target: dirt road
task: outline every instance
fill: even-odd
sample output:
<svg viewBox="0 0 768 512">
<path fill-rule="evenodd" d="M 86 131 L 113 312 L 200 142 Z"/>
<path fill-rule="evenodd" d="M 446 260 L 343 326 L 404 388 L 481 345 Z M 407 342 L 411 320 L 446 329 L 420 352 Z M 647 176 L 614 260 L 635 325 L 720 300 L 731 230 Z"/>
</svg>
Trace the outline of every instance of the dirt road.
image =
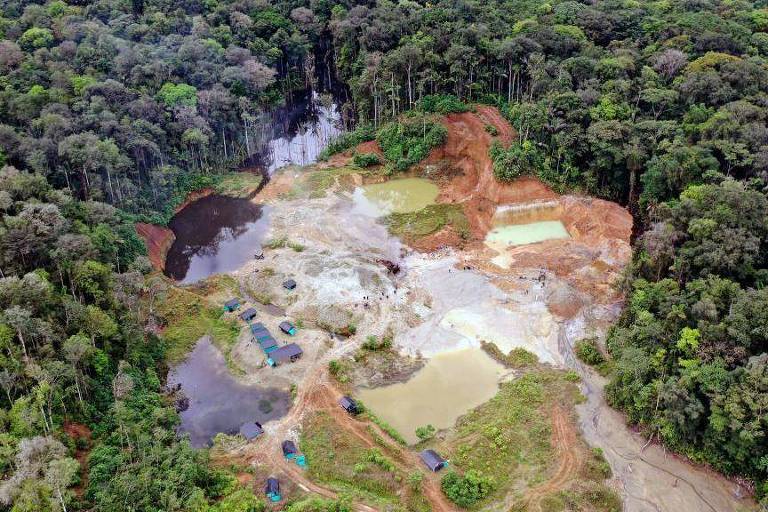
<svg viewBox="0 0 768 512">
<path fill-rule="evenodd" d="M 576 431 L 572 422 L 564 410 L 557 405 L 552 411 L 552 443 L 555 448 L 558 465 L 553 475 L 549 480 L 530 490 L 526 495 L 527 509 L 532 512 L 542 511 L 541 500 L 548 495 L 564 489 L 571 480 L 576 479 L 583 464 L 583 460 L 577 446 L 578 440 Z"/>
<path fill-rule="evenodd" d="M 633 219 L 621 206 L 590 198 L 558 195 L 531 176 L 506 185 L 495 180 L 488 150 L 494 139 L 485 128 L 492 124 L 498 132 L 495 140 L 511 141 L 516 133 L 494 108 L 478 107 L 477 112 L 447 115 L 448 142 L 433 151 L 426 164 L 448 163 L 453 171 L 442 177 L 439 202 L 463 203 L 476 244 L 426 255 L 408 253 L 382 224 L 355 213 L 351 200 L 343 195 L 331 194 L 311 199 L 281 199 L 281 193 L 290 189 L 294 174 L 273 178 L 276 193 L 271 198 L 271 236 L 300 241 L 303 251 L 277 255 L 265 262 L 273 273 L 295 277 L 304 289 L 282 304 L 288 315 L 306 319 L 343 311 L 353 312 L 359 333 L 383 334 L 391 329 L 395 334 L 394 344 L 401 350 L 447 350 L 451 343 L 465 343 L 464 334 L 442 326 L 444 317 L 467 318 L 467 310 L 481 320 L 465 323 L 468 327 L 498 325 L 494 320 L 508 314 L 523 316 L 518 323 L 537 327 L 524 341 L 535 351 L 551 341 L 558 328 L 550 313 L 561 316 L 563 330 L 574 334 L 556 341 L 557 351 L 569 366 L 575 364 L 568 350 L 577 339 L 593 335 L 594 314 L 605 309 L 604 322 L 611 323 L 618 313 L 616 292 L 612 284 L 631 257 L 629 238 Z M 619 414 L 607 407 L 602 397 L 602 385 L 585 375 L 588 403 L 579 407 L 579 424 L 589 445 L 602 447 L 616 477 L 614 482 L 625 501 L 627 511 L 681 512 L 691 510 L 734 512 L 751 501 L 733 498 L 734 484 L 665 454 L 654 445 L 642 452 L 644 441 L 630 432 Z M 276 439 L 294 438 L 308 412 L 327 410 L 337 424 L 371 447 L 378 428 L 348 416 L 335 404 L 339 394 L 325 371 L 329 360 L 341 358 L 360 346 L 354 337 L 316 359 L 306 357 L 295 382 L 299 393 L 288 416 L 266 425 L 267 437 L 246 447 L 247 460 L 262 462 L 280 471 L 303 488 L 329 498 L 335 496 L 333 490 L 310 482 L 294 465 L 285 466 Z M 490 260 L 496 253 L 481 243 L 500 205 L 510 207 L 557 200 L 562 222 L 572 237 L 506 249 L 507 267 Z M 533 509 L 539 509 L 542 497 L 567 485 L 583 463 L 572 451 L 578 432 L 561 410 L 553 413 L 553 441 L 560 457 L 552 479 L 526 494 Z M 434 511 L 454 510 L 442 494 L 437 475 L 427 474 L 423 489 Z M 395 445 L 388 452 L 400 469 L 423 471 L 415 453 Z M 402 264 L 397 284 L 374 262 L 383 257 Z M 253 261 L 240 274 L 252 279 L 265 263 Z M 454 299 L 478 296 L 471 306 Z M 369 511 L 368 505 L 357 503 L 356 510 Z M 494 287 L 502 281 L 511 285 L 503 290 Z M 367 297 L 377 298 L 369 309 Z M 436 236 L 434 249 L 443 244 Z M 469 271 L 455 272 L 463 264 Z M 423 343 L 431 337 L 436 343 Z"/>
<path fill-rule="evenodd" d="M 278 440 L 293 437 L 304 419 L 308 414 L 321 411 L 329 414 L 337 425 L 360 440 L 367 446 L 372 448 L 377 445 L 370 433 L 371 430 L 386 442 L 388 452 L 392 455 L 393 461 L 398 468 L 407 473 L 417 470 L 423 471 L 420 461 L 414 452 L 389 440 L 389 436 L 375 424 L 348 415 L 337 403 L 343 394 L 332 384 L 326 368 L 328 362 L 357 349 L 359 342 L 348 342 L 326 353 L 306 375 L 299 385 L 294 405 L 286 416 L 265 425 L 267 438 L 255 443 L 249 443 L 232 454 L 241 455 L 252 464 L 267 464 L 292 481 L 302 489 L 333 500 L 339 496 L 331 489 L 310 481 L 302 470 L 283 457 Z M 440 488 L 440 481 L 437 475 L 426 474 L 423 483 L 423 491 L 434 512 L 456 512 L 456 508 L 447 500 Z M 376 508 L 357 502 L 352 505 L 357 512 L 374 512 Z"/>
</svg>

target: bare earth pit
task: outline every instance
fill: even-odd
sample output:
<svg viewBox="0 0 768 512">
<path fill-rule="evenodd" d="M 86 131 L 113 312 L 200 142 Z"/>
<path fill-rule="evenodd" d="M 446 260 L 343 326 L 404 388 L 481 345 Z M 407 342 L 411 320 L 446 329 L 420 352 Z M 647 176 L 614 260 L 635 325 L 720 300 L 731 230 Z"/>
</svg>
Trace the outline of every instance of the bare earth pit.
<svg viewBox="0 0 768 512">
<path fill-rule="evenodd" d="M 615 203 L 571 195 L 560 196 L 533 177 L 502 185 L 494 180 L 488 150 L 493 138 L 484 130 L 487 123 L 497 127 L 501 141 L 509 141 L 515 134 L 494 108 L 479 106 L 476 113 L 450 115 L 446 119 L 448 144 L 432 153 L 425 166 L 447 161 L 456 171 L 434 180 L 438 187 L 437 204 L 458 204 L 468 220 L 469 236 L 456 243 L 458 232 L 450 225 L 408 246 L 392 235 L 377 217 L 360 213 L 348 183 L 363 185 L 342 156 L 315 168 L 281 170 L 254 200 L 269 207 L 270 223 L 263 235 L 267 247 L 271 239 L 287 241 L 264 250 L 264 260 L 249 259 L 234 275 L 245 298 L 280 306 L 288 318 L 302 326 L 295 341 L 306 351 L 300 362 L 273 370 L 261 367 L 263 356 L 244 333 L 229 355 L 240 364 L 249 385 L 296 387 L 295 404 L 284 417 L 264 424 L 270 439 L 300 438 L 301 424 L 319 410 L 329 413 L 335 423 L 369 446 L 377 446 L 372 434 L 385 436 L 368 422 L 348 419 L 334 403 L 340 393 L 326 372 L 330 361 L 349 359 L 369 336 L 391 339 L 398 353 L 428 360 L 402 388 L 417 385 L 432 361 L 480 348 L 483 342 L 493 342 L 505 354 L 523 348 L 555 367 L 581 369 L 572 352 L 573 343 L 586 336 L 603 336 L 620 311 L 622 298 L 613 284 L 631 257 L 630 238 L 632 219 L 628 212 Z M 623 498 L 626 511 L 736 510 L 751 503 L 732 497 L 733 485 L 729 481 L 672 458 L 662 458 L 653 446 L 646 449 L 605 404 L 595 375 L 582 371 L 588 402 L 579 409 L 579 425 L 588 444 L 603 449 L 615 475 L 612 484 Z M 237 453 L 255 464 L 267 464 L 301 486 L 330 498 L 336 491 L 309 481 L 301 472 L 284 464 L 273 443 L 262 440 L 241 447 Z M 543 235 L 514 240 L 532 243 L 509 243 L 508 233 L 500 238 L 508 243 L 487 246 L 486 237 L 494 228 L 546 222 Z M 427 474 L 424 491 L 433 510 L 452 510 L 439 490 L 439 481 Z M 411 451 L 389 446 L 393 458 L 402 469 L 418 468 Z M 556 492 L 570 482 L 554 464 L 547 492 Z M 562 415 L 553 415 L 553 429 L 570 432 L 576 422 Z M 413 425 L 427 418 L 418 418 L 400 427 L 402 435 L 413 436 Z M 290 277 L 297 282 L 297 288 L 288 292 L 281 284 Z M 465 409 L 445 415 L 446 428 Z M 354 509 L 371 512 L 371 506 L 356 501 Z M 370 393 L 395 392 L 379 387 Z M 386 401 L 377 407 L 386 416 Z M 400 268 L 396 273 L 383 260 Z M 280 319 L 268 317 L 271 326 Z M 330 336 L 330 331 L 350 337 Z"/>
</svg>

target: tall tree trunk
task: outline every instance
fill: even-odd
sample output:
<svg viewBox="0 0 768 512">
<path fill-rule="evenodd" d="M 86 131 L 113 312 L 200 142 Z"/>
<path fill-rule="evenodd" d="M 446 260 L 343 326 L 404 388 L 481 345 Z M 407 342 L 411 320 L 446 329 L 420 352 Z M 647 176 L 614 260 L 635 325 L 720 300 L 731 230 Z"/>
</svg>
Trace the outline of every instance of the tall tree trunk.
<svg viewBox="0 0 768 512">
<path fill-rule="evenodd" d="M 28 354 L 26 346 L 26 343 L 22 332 L 21 329 L 17 329 L 17 334 L 21 342 L 25 358 L 28 358 Z"/>
<path fill-rule="evenodd" d="M 412 84 L 411 79 L 412 64 L 413 63 L 409 62 L 407 68 L 407 78 L 408 90 L 409 108 L 412 108 L 413 104 Z"/>
</svg>

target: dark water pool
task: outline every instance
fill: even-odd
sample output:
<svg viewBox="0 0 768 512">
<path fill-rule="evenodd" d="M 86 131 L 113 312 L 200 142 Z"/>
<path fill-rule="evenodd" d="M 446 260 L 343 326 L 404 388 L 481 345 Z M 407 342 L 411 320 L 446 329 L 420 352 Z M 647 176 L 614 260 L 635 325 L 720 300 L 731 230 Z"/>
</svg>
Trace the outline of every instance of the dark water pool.
<svg viewBox="0 0 768 512">
<path fill-rule="evenodd" d="M 165 272 L 170 277 L 183 283 L 192 283 L 216 273 L 230 272 L 238 269 L 247 261 L 253 258 L 255 251 L 260 248 L 265 233 L 268 228 L 268 209 L 247 199 L 239 199 L 216 195 L 212 195 L 194 202 L 185 208 L 171 220 L 169 226 L 177 238 L 167 254 Z"/>
<path fill-rule="evenodd" d="M 268 213 L 266 209 L 247 200 L 212 195 L 190 204 L 172 219 L 169 226 L 177 238 L 166 256 L 166 275 L 184 284 L 193 283 L 213 274 L 235 271 L 251 258 L 258 248 L 268 227 Z M 263 140 L 256 145 L 259 149 L 248 158 L 245 167 L 268 176 L 276 169 L 289 164 L 305 165 L 315 162 L 319 154 L 341 130 L 341 118 L 336 102 L 328 95 L 322 97 L 312 90 L 298 95 L 287 105 L 272 112 L 270 121 L 263 131 Z"/>
<path fill-rule="evenodd" d="M 201 339 L 185 361 L 170 371 L 168 375 L 168 386 L 172 387 L 181 384 L 181 389 L 189 400 L 189 407 L 180 413 L 181 421 L 180 431 L 189 435 L 193 447 L 206 447 L 217 433 L 236 433 L 242 424 L 249 421 L 257 421 L 261 423 L 281 417 L 287 413 L 291 404 L 290 393 L 279 389 L 248 385 L 239 382 L 229 373 L 223 355 L 211 342 L 209 337 Z"/>
</svg>

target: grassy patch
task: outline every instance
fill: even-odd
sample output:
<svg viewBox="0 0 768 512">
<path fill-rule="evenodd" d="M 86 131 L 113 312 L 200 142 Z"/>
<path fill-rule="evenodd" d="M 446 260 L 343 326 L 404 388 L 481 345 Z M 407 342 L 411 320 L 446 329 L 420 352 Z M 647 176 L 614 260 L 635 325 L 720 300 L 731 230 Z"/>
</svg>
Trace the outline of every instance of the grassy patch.
<svg viewBox="0 0 768 512">
<path fill-rule="evenodd" d="M 264 246 L 271 249 L 288 248 L 292 249 L 295 252 L 301 252 L 305 250 L 305 246 L 297 242 L 292 241 L 287 238 L 283 236 L 278 238 L 272 239 L 264 244 Z"/>
<path fill-rule="evenodd" d="M 364 175 L 368 172 L 359 168 L 349 167 L 333 167 L 312 170 L 307 177 L 307 184 L 309 189 L 310 197 L 320 197 L 325 195 L 326 191 L 337 183 L 344 177 L 354 174 L 360 174 Z"/>
<path fill-rule="evenodd" d="M 402 446 L 407 446 L 407 442 L 397 430 L 393 427 L 383 420 L 377 417 L 372 411 L 365 409 L 365 417 L 374 423 L 392 439 Z M 358 401 L 358 406 L 362 405 L 363 407 L 365 406 Z"/>
<path fill-rule="evenodd" d="M 226 356 L 239 335 L 240 327 L 236 320 L 226 317 L 221 306 L 226 298 L 231 298 L 234 279 L 228 276 L 217 276 L 194 288 L 182 288 L 171 285 L 156 304 L 156 312 L 165 325 L 161 335 L 167 346 L 167 359 L 170 365 L 181 361 L 201 337 L 209 335 Z"/>
<path fill-rule="evenodd" d="M 430 205 L 416 212 L 391 214 L 385 218 L 389 230 L 393 235 L 401 237 L 407 242 L 432 234 L 450 225 L 457 231 L 462 238 L 468 238 L 470 233 L 468 221 L 460 204 L 440 204 Z"/>
<path fill-rule="evenodd" d="M 307 419 L 302 427 L 301 448 L 309 460 L 308 475 L 311 479 L 329 486 L 340 492 L 347 493 L 372 504 L 389 505 L 399 503 L 399 493 L 404 476 L 394 466 L 391 460 L 381 450 L 368 448 L 359 438 L 343 429 L 338 427 L 331 416 L 324 412 L 318 412 Z"/>
<path fill-rule="evenodd" d="M 574 406 L 581 398 L 578 388 L 568 377 L 567 372 L 539 368 L 529 371 L 515 381 L 503 383 L 498 394 L 490 401 L 467 414 L 459 420 L 455 432 L 446 442 L 445 454 L 462 473 L 481 479 L 494 489 L 487 497 L 478 500 L 471 508 L 483 507 L 512 493 L 521 498 L 525 489 L 535 486 L 549 479 L 558 462 L 552 442 L 552 410 L 557 405 L 568 414 L 572 414 Z M 610 469 L 599 450 L 590 450 L 580 439 L 579 446 L 586 461 L 581 471 L 565 489 L 545 497 L 541 504 L 543 510 L 615 511 L 614 505 L 621 502 L 615 494 L 603 484 L 603 480 L 610 477 Z M 513 510 L 526 510 L 521 499 Z"/>
<path fill-rule="evenodd" d="M 225 175 L 214 184 L 214 190 L 220 194 L 232 197 L 247 197 L 260 186 L 263 179 L 261 175 L 248 172 L 238 172 Z"/>
<path fill-rule="evenodd" d="M 518 369 L 529 368 L 536 366 L 539 362 L 538 357 L 532 353 L 523 348 L 518 347 L 511 350 L 509 354 L 504 354 L 495 343 L 482 341 L 480 347 L 495 360 L 506 367 Z"/>
<path fill-rule="evenodd" d="M 349 373 L 351 369 L 348 360 L 331 360 L 328 365 L 329 369 L 329 373 L 340 383 L 344 384 L 349 382 Z"/>
<path fill-rule="evenodd" d="M 502 385 L 498 394 L 490 401 L 461 418 L 457 427 L 455 438 L 450 447 L 450 459 L 463 471 L 473 471 L 491 480 L 496 490 L 494 494 L 500 497 L 513 487 L 518 487 L 522 484 L 534 485 L 546 479 L 546 471 L 555 455 L 551 442 L 551 421 L 548 409 L 559 400 L 577 394 L 576 388 L 564 381 L 558 372 L 547 371 L 527 374 L 516 380 Z"/>
</svg>

